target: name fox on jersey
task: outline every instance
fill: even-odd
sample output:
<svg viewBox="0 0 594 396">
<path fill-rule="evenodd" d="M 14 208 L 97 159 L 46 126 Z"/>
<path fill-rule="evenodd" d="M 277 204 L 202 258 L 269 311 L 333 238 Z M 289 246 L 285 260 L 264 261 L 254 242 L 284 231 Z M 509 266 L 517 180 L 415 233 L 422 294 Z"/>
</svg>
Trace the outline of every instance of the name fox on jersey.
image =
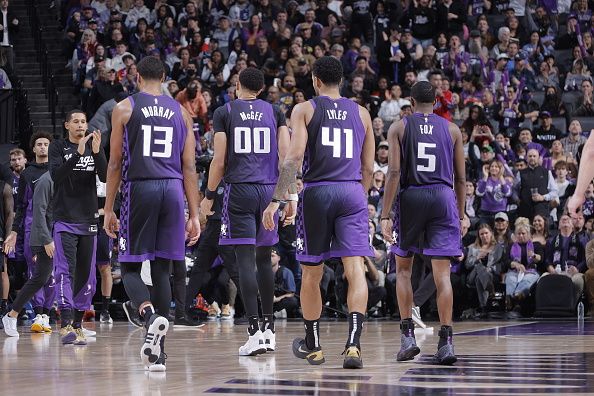
<svg viewBox="0 0 594 396">
<path fill-rule="evenodd" d="M 241 117 L 243 121 L 249 120 L 260 121 L 263 115 L 263 113 L 256 111 L 252 111 L 248 112 L 240 112 L 240 117 Z"/>
<path fill-rule="evenodd" d="M 433 125 L 419 125 L 421 134 L 428 135 L 432 135 L 433 129 Z"/>
<path fill-rule="evenodd" d="M 146 106 L 141 108 L 141 110 L 145 118 L 154 117 L 159 117 L 166 118 L 168 121 L 172 118 L 175 113 L 175 112 L 170 110 L 169 108 L 165 108 L 161 106 Z"/>
<path fill-rule="evenodd" d="M 348 112 L 344 110 L 328 109 L 326 109 L 327 117 L 330 120 L 346 120 L 348 115 Z"/>
</svg>

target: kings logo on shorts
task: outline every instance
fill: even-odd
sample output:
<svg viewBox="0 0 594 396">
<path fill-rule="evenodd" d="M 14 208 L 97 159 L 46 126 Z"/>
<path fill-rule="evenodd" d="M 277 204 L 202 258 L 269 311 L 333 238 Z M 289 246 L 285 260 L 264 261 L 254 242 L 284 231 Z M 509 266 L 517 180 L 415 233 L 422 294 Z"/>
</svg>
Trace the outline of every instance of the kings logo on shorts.
<svg viewBox="0 0 594 396">
<path fill-rule="evenodd" d="M 119 237 L 119 247 L 120 251 L 125 252 L 126 250 L 127 242 L 125 238 L 121 237 L 120 239 Z"/>
</svg>

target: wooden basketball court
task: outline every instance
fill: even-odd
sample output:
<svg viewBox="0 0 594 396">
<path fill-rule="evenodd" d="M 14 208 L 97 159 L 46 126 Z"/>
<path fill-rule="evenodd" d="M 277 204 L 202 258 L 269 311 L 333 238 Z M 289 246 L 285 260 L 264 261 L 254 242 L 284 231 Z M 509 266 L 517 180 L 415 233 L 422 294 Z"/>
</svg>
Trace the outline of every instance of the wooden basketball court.
<svg viewBox="0 0 594 396">
<path fill-rule="evenodd" d="M 433 323 L 433 334 L 417 333 L 417 340 L 422 350 L 420 357 L 410 363 L 397 363 L 395 357 L 399 344 L 399 323 L 392 321 L 372 321 L 367 323 L 362 338 L 364 370 L 343 371 L 341 354 L 348 329 L 347 322 L 322 322 L 321 338 L 326 357 L 325 365 L 315 367 L 293 357 L 290 348 L 292 338 L 304 335 L 301 322 L 277 321 L 277 351 L 254 358 L 237 356 L 237 349 L 246 339 L 245 327 L 223 322 L 212 322 L 199 329 L 170 328 L 165 350 L 169 356 L 166 373 L 146 373 L 139 361 L 139 351 L 144 331 L 122 322 L 111 325 L 85 325 L 97 331 L 97 337 L 84 347 L 61 346 L 57 332 L 50 335 L 32 334 L 22 327 L 19 340 L 0 335 L 0 395 L 197 395 L 202 394 L 329 395 L 594 395 L 594 322 L 588 321 L 581 325 L 573 320 L 564 322 L 467 322 L 455 324 L 455 347 L 460 361 L 453 367 L 433 366 L 429 359 L 436 349 L 438 324 Z"/>
</svg>

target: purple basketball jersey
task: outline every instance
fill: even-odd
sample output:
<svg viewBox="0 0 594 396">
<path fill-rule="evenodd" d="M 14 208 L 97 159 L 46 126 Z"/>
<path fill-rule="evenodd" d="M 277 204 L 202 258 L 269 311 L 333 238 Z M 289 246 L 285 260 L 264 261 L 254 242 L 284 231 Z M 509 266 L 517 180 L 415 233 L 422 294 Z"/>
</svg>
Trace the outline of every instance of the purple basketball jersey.
<svg viewBox="0 0 594 396">
<path fill-rule="evenodd" d="M 401 144 L 401 185 L 404 189 L 409 186 L 417 186 L 437 184 L 444 184 L 453 188 L 453 143 L 449 129 L 447 120 L 433 113 L 429 114 L 414 113 L 404 119 L 405 129 Z"/>
<path fill-rule="evenodd" d="M 362 177 L 361 172 L 361 152 L 366 132 L 359 114 L 359 105 L 346 98 L 332 99 L 325 96 L 319 96 L 309 101 L 314 108 L 314 113 L 307 127 L 308 139 L 303 166 L 303 178 L 305 182 L 334 181 L 360 181 Z"/>
<path fill-rule="evenodd" d="M 132 107 L 132 114 L 125 128 L 123 145 L 124 152 L 123 181 L 155 179 L 183 179 L 182 166 L 182 156 L 187 134 L 187 130 L 180 104 L 173 99 L 165 95 L 155 96 L 141 92 L 129 97 Z"/>
<path fill-rule="evenodd" d="M 225 132 L 227 136 L 227 146 L 226 169 L 224 179 L 225 183 L 242 183 L 273 184 L 277 182 L 279 174 L 278 144 L 277 133 L 279 127 L 285 125 L 284 117 L 279 110 L 267 102 L 258 99 L 254 100 L 243 100 L 239 99 L 228 103 L 215 111 L 214 117 L 214 124 L 215 132 Z"/>
</svg>

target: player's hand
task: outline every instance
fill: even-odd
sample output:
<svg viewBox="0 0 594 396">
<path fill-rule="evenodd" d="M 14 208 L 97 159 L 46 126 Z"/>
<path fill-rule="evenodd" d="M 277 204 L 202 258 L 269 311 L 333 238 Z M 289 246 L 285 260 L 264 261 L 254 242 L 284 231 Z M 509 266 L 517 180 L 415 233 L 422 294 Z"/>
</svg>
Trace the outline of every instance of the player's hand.
<svg viewBox="0 0 594 396">
<path fill-rule="evenodd" d="M 116 232 L 120 231 L 119 230 L 119 222 L 115 214 L 115 212 L 111 211 L 105 211 L 104 218 L 104 229 L 107 235 L 112 238 L 116 239 L 117 237 Z"/>
<path fill-rule="evenodd" d="M 94 154 L 98 154 L 101 148 L 101 134 L 99 130 L 94 130 L 91 135 L 93 140 L 92 141 L 92 151 Z"/>
<path fill-rule="evenodd" d="M 200 206 L 200 213 L 205 216 L 210 216 L 214 214 L 212 210 L 213 202 L 215 201 L 205 198 L 201 201 Z"/>
<path fill-rule="evenodd" d="M 53 241 L 49 243 L 45 245 L 44 244 L 45 251 L 49 258 L 53 258 L 55 250 L 55 245 Z"/>
<path fill-rule="evenodd" d="M 567 204 L 567 209 L 570 216 L 571 218 L 576 217 L 578 212 L 580 211 L 582 206 L 585 201 L 585 196 L 583 195 L 579 195 L 576 194 L 572 195 Z"/>
<path fill-rule="evenodd" d="M 3 250 L 6 255 L 10 254 L 15 251 L 15 247 L 17 238 L 17 233 L 13 231 L 12 230 L 4 242 L 3 249 Z"/>
<path fill-rule="evenodd" d="M 288 225 L 293 224 L 294 221 L 296 216 L 297 201 L 287 201 L 287 202 L 283 210 L 281 216 L 282 221 L 283 219 L 283 226 L 287 226 Z"/>
<path fill-rule="evenodd" d="M 90 139 L 94 136 L 93 135 L 92 133 L 82 138 L 79 143 L 77 151 L 81 156 L 84 155 L 86 149 L 86 145 L 89 139 Z"/>
<path fill-rule="evenodd" d="M 276 225 L 275 222 L 275 215 L 278 210 L 279 206 L 279 202 L 271 202 L 268 206 L 263 213 L 262 220 L 265 229 L 269 231 L 273 231 Z"/>
<path fill-rule="evenodd" d="M 393 236 L 393 224 L 392 220 L 388 218 L 385 218 L 380 221 L 381 225 L 381 229 L 384 240 L 390 243 L 394 243 Z"/>
<path fill-rule="evenodd" d="M 187 246 L 192 246 L 196 244 L 199 239 L 201 230 L 199 216 L 192 216 L 187 220 L 185 229 L 188 234 L 188 240 Z"/>
</svg>

